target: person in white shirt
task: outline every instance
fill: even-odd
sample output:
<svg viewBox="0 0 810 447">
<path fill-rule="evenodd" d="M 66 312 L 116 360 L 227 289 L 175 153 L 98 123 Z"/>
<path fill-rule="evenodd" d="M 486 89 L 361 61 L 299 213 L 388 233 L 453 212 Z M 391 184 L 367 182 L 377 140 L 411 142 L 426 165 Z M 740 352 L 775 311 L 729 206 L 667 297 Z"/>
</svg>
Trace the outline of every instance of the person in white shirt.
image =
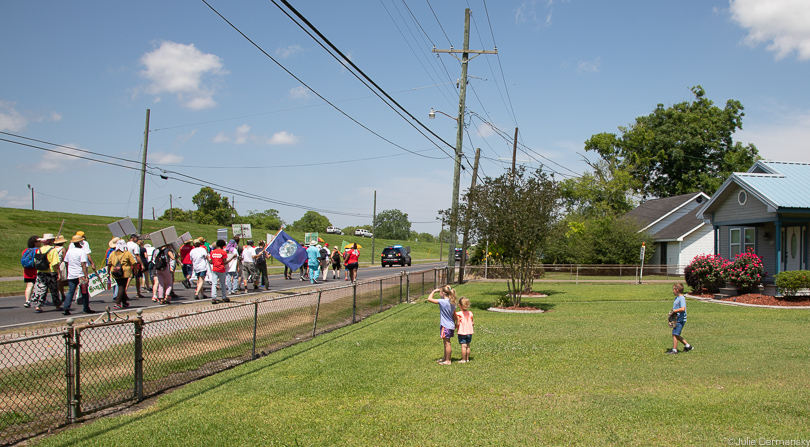
<svg viewBox="0 0 810 447">
<path fill-rule="evenodd" d="M 83 313 L 92 313 L 89 307 L 89 294 L 83 293 L 80 283 L 87 285 L 88 279 L 88 258 L 86 253 L 82 247 L 82 236 L 78 235 L 72 237 L 70 245 L 67 252 L 64 257 L 64 261 L 67 265 L 67 270 L 68 292 L 62 307 L 64 315 L 71 315 L 70 308 L 78 287 L 83 298 Z"/>
<path fill-rule="evenodd" d="M 238 275 L 239 256 L 238 251 L 238 243 L 233 239 L 231 239 L 225 249 L 226 252 L 228 252 L 230 260 L 227 266 L 226 287 L 228 290 L 228 294 L 234 294 L 238 293 L 239 286 Z"/>
<path fill-rule="evenodd" d="M 86 239 L 85 233 L 83 231 L 79 231 L 75 234 L 82 237 L 82 248 L 85 252 L 87 256 L 90 267 L 94 270 L 97 268 L 91 256 L 92 251 L 91 251 L 89 243 Z"/>
<path fill-rule="evenodd" d="M 195 294 L 195 299 L 198 300 L 205 297 L 203 290 L 203 286 L 205 282 L 205 279 L 208 268 L 208 252 L 199 239 L 194 240 L 194 247 L 189 254 L 192 264 L 194 275 L 197 279 Z"/>
<path fill-rule="evenodd" d="M 242 283 L 246 292 L 247 290 L 248 281 L 253 283 L 254 290 L 258 290 L 258 271 L 255 265 L 256 251 L 252 240 L 247 240 L 242 252 Z"/>
</svg>

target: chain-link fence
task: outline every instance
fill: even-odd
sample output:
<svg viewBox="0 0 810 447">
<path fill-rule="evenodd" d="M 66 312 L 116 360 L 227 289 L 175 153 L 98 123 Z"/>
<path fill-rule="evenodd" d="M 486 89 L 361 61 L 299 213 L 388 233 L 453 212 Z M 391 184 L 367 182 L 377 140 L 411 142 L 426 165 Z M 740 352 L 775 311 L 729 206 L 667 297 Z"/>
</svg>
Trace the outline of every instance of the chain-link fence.
<svg viewBox="0 0 810 447">
<path fill-rule="evenodd" d="M 353 323 L 425 294 L 442 284 L 447 276 L 446 267 L 428 270 L 402 273 L 373 280 L 290 295 L 265 294 L 249 302 L 234 302 L 224 306 L 203 308 L 179 315 L 144 315 L 141 310 L 125 318 L 110 313 L 98 322 L 74 326 L 70 319 L 66 328 L 48 334 L 0 340 L 0 444 L 7 445 L 60 426 L 81 420 L 85 416 L 109 407 L 140 400 L 160 392 L 224 370 L 296 343 Z"/>
</svg>

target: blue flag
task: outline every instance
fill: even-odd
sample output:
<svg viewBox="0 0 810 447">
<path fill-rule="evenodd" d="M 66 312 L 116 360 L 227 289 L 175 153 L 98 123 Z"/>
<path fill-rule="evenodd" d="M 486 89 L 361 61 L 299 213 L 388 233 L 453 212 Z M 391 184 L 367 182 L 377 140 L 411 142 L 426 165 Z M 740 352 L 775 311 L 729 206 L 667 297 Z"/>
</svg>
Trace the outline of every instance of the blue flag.
<svg viewBox="0 0 810 447">
<path fill-rule="evenodd" d="M 292 270 L 298 270 L 307 260 L 306 250 L 297 241 L 281 230 L 270 245 L 265 250 L 267 253 L 277 259 Z"/>
</svg>

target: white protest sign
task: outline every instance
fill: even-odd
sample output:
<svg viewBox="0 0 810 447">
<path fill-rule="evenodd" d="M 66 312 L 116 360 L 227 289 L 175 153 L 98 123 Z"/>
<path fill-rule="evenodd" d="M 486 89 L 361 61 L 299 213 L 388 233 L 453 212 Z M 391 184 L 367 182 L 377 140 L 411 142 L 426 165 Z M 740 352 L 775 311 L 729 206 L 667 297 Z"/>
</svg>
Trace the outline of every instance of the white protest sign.
<svg viewBox="0 0 810 447">
<path fill-rule="evenodd" d="M 130 218 L 126 218 L 107 225 L 109 229 L 113 235 L 113 236 L 121 238 L 128 239 L 131 234 L 136 233 L 136 229 Z"/>
<path fill-rule="evenodd" d="M 91 297 L 95 296 L 103 291 L 108 290 L 107 285 L 109 282 L 109 280 L 106 267 L 98 270 L 88 275 L 89 282 L 88 286 L 88 290 Z"/>
<path fill-rule="evenodd" d="M 223 240 L 227 241 L 228 239 L 228 230 L 229 229 L 226 228 L 222 229 L 218 229 L 217 232 L 217 239 L 219 240 Z"/>
<path fill-rule="evenodd" d="M 148 238 L 152 241 L 154 247 L 162 247 L 166 245 L 170 244 L 174 242 L 178 239 L 176 231 L 174 225 L 163 229 L 156 232 L 150 233 Z"/>
<path fill-rule="evenodd" d="M 252 239 L 252 229 L 250 224 L 233 224 L 232 229 L 234 236 L 238 235 L 244 239 Z"/>
</svg>

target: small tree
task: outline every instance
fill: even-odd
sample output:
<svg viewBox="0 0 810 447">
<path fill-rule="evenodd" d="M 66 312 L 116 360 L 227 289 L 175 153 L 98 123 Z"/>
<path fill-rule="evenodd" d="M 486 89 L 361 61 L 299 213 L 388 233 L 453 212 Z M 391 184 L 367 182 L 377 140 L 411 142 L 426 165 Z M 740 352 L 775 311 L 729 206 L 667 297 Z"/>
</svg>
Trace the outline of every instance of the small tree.
<svg viewBox="0 0 810 447">
<path fill-rule="evenodd" d="M 469 222 L 465 222 L 479 241 L 490 240 L 490 247 L 497 246 L 502 250 L 496 260 L 504 269 L 507 275 L 508 297 L 501 303 L 519 307 L 521 301 L 520 294 L 532 291 L 534 265 L 539 262 L 549 234 L 558 212 L 558 191 L 556 183 L 540 170 L 528 176 L 523 167 L 513 173 L 509 172 L 497 178 L 486 178 L 472 191 L 475 201 L 470 204 L 471 190 L 466 193 L 464 199 L 464 209 L 459 215 L 468 216 Z"/>
<path fill-rule="evenodd" d="M 332 226 L 328 218 L 315 211 L 308 211 L 302 216 L 303 217 L 292 224 L 293 229 L 303 232 L 325 232 L 327 227 Z"/>
<path fill-rule="evenodd" d="M 397 209 L 381 211 L 377 216 L 376 228 L 374 231 L 376 237 L 384 239 L 407 240 L 411 234 L 410 230 L 411 224 L 408 219 L 408 215 Z"/>
</svg>

